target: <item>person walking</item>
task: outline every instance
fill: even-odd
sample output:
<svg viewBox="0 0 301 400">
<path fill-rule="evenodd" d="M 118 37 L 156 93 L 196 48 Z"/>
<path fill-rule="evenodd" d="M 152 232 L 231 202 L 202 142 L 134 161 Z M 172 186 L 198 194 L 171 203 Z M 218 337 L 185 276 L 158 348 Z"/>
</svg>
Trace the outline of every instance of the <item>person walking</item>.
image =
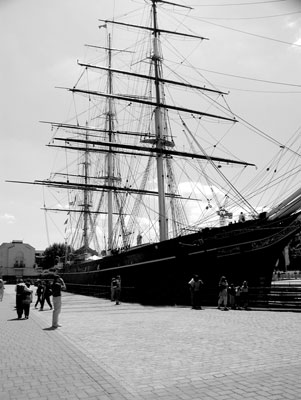
<svg viewBox="0 0 301 400">
<path fill-rule="evenodd" d="M 2 302 L 5 288 L 4 283 L 4 282 L 1 278 L 0 281 L 0 302 Z"/>
<path fill-rule="evenodd" d="M 201 289 L 203 285 L 202 279 L 201 281 L 198 276 L 199 275 L 194 275 L 193 278 L 187 283 L 190 285 L 191 301 L 191 305 L 192 309 L 202 309 L 201 304 Z"/>
<path fill-rule="evenodd" d="M 54 278 L 51 288 L 52 292 L 53 300 L 53 307 L 52 324 L 52 328 L 55 329 L 61 326 L 58 324 L 59 316 L 61 309 L 62 302 L 61 299 L 61 291 L 67 289 L 63 280 L 60 276 L 56 275 Z"/>
<path fill-rule="evenodd" d="M 219 292 L 218 305 L 218 309 L 221 309 L 222 304 L 223 305 L 223 309 L 226 310 L 228 310 L 227 306 L 228 296 L 228 283 L 225 277 L 223 275 L 220 279 L 219 284 Z"/>
<path fill-rule="evenodd" d="M 42 309 L 42 304 L 44 293 L 44 287 L 41 281 L 38 281 L 38 284 L 36 292 L 37 299 L 35 304 L 35 308 L 37 308 L 37 307 L 40 302 L 40 309 Z"/>
<path fill-rule="evenodd" d="M 32 302 L 32 292 L 33 292 L 30 288 L 30 281 L 26 281 L 23 293 L 23 301 L 22 299 L 23 304 L 23 308 L 25 319 L 28 319 L 29 317 L 30 309 L 30 305 Z"/>
<path fill-rule="evenodd" d="M 50 308 L 51 311 L 53 307 L 51 303 L 50 296 L 52 295 L 52 291 L 50 283 L 51 282 L 47 280 L 45 284 L 44 290 L 44 294 L 42 298 L 41 307 L 41 309 L 39 310 L 43 311 L 45 301 L 45 299 L 48 304 Z"/>
</svg>

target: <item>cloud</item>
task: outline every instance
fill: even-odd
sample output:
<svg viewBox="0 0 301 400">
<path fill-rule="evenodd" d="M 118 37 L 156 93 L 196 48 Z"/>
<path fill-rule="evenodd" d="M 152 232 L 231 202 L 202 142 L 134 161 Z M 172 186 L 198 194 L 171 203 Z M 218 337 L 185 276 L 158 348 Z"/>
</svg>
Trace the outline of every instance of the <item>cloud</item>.
<svg viewBox="0 0 301 400">
<path fill-rule="evenodd" d="M 17 221 L 16 220 L 15 216 L 5 213 L 6 214 L 0 215 L 0 220 L 2 220 L 6 222 L 8 224 L 13 224 Z"/>
<path fill-rule="evenodd" d="M 295 40 L 294 45 L 301 46 L 301 37 L 296 41 Z"/>
<path fill-rule="evenodd" d="M 204 200 L 209 199 L 213 199 L 214 195 L 219 199 L 217 200 L 222 201 L 224 199 L 225 195 L 218 187 L 212 185 L 211 187 L 208 186 L 199 182 L 191 181 L 185 181 L 187 182 L 183 182 L 178 185 L 179 191 L 182 195 L 184 195 L 189 196 L 193 190 L 195 194 L 195 195 Z"/>
</svg>

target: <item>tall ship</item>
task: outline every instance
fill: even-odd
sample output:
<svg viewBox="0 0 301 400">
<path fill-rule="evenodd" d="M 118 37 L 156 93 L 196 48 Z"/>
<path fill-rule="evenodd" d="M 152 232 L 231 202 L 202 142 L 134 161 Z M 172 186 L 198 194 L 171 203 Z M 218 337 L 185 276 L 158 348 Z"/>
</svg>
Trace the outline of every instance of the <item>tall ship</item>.
<svg viewBox="0 0 301 400">
<path fill-rule="evenodd" d="M 195 273 L 203 280 L 205 297 L 216 302 L 218 281 L 222 275 L 237 285 L 246 279 L 250 287 L 269 287 L 274 270 L 289 242 L 300 230 L 301 189 L 292 185 L 270 206 L 259 201 L 265 190 L 281 186 L 282 180 L 270 179 L 269 184 L 249 179 L 255 168 L 253 161 L 241 159 L 234 155 L 234 146 L 228 150 L 225 143 L 237 140 L 240 124 L 248 125 L 232 111 L 227 98 L 229 93 L 213 86 L 197 66 L 200 55 L 200 46 L 207 45 L 207 39 L 182 22 L 190 8 L 182 4 L 159 0 L 147 0 L 145 4 L 144 20 L 141 24 L 131 23 L 125 20 L 98 20 L 107 42 L 103 45 L 86 45 L 92 54 L 91 61 L 77 63 L 81 71 L 78 80 L 72 88 L 63 88 L 73 97 L 75 116 L 63 122 L 43 121 L 51 126 L 53 135 L 48 146 L 57 151 L 68 162 L 45 180 L 36 180 L 34 184 L 44 186 L 55 192 L 56 198 L 63 193 L 60 207 L 45 205 L 48 211 L 65 212 L 64 239 L 68 249 L 60 273 L 70 289 L 85 285 L 109 287 L 112 277 L 120 274 L 124 291 L 128 291 L 128 297 L 145 304 L 185 304 L 189 301 L 188 282 Z M 287 153 L 295 153 L 289 145 L 284 148 Z M 126 38 L 132 35 L 135 39 L 131 42 Z M 173 12 L 177 18 L 171 21 Z"/>
</svg>

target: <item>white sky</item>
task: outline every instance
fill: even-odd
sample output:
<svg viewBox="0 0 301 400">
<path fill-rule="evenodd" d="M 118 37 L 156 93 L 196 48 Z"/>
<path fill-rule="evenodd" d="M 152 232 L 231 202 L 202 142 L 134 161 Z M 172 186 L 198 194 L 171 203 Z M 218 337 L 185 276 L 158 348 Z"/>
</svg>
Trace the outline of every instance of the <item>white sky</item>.
<svg viewBox="0 0 301 400">
<path fill-rule="evenodd" d="M 53 152 L 45 146 L 51 137 L 49 126 L 38 123 L 42 120 L 55 121 L 65 120 L 68 112 L 68 107 L 56 86 L 70 87 L 76 82 L 78 71 L 75 61 L 83 59 L 85 52 L 84 44 L 105 44 L 98 28 L 98 18 L 106 19 L 123 15 L 133 9 L 140 9 L 145 5 L 144 0 L 0 0 L 0 121 L 1 125 L 0 168 L 0 243 L 20 239 L 38 249 L 43 249 L 49 245 L 46 230 L 44 212 L 40 209 L 43 205 L 43 190 L 39 187 L 6 183 L 5 180 L 30 181 L 47 178 L 53 167 Z M 301 1 L 293 0 L 280 1 L 246 0 L 185 0 L 185 4 L 193 6 L 195 15 L 204 21 L 195 20 L 194 31 L 197 25 L 199 34 L 211 38 L 203 46 L 203 69 L 268 81 L 294 84 L 300 87 L 264 83 L 204 72 L 208 79 L 221 89 L 231 89 L 228 99 L 234 111 L 253 124 L 281 142 L 285 142 L 301 125 L 301 48 L 290 44 L 301 44 Z M 248 157 L 240 157 L 256 164 L 260 168 L 269 156 L 266 149 L 259 149 Z M 63 241 L 62 226 L 56 226 L 48 219 L 48 228 L 50 243 Z M 243 137 L 240 145 L 247 151 Z M 274 42 L 258 36 L 273 38 Z M 232 29 L 227 29 L 218 25 L 228 26 Z M 275 93 L 261 93 L 268 90 Z"/>
</svg>

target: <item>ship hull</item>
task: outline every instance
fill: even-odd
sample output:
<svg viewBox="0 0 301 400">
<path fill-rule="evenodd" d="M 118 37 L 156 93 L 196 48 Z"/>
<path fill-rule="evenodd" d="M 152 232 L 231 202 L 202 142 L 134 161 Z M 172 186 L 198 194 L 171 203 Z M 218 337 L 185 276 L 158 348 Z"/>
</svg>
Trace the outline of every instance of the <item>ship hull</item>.
<svg viewBox="0 0 301 400">
<path fill-rule="evenodd" d="M 109 293 L 110 282 L 113 276 L 120 275 L 122 280 L 123 294 L 125 299 L 147 304 L 186 305 L 190 301 L 188 282 L 194 274 L 198 274 L 204 283 L 202 304 L 216 304 L 218 292 L 218 283 L 221 276 L 226 276 L 228 282 L 237 285 L 247 280 L 250 287 L 265 288 L 270 286 L 273 272 L 276 263 L 285 247 L 291 239 L 300 229 L 300 222 L 297 215 L 292 217 L 272 222 L 258 220 L 221 228 L 209 229 L 193 234 L 158 243 L 139 246 L 103 258 L 99 260 L 74 264 L 62 270 L 61 275 L 71 290 L 75 290 L 81 285 L 99 285 L 107 289 L 105 293 Z"/>
</svg>

